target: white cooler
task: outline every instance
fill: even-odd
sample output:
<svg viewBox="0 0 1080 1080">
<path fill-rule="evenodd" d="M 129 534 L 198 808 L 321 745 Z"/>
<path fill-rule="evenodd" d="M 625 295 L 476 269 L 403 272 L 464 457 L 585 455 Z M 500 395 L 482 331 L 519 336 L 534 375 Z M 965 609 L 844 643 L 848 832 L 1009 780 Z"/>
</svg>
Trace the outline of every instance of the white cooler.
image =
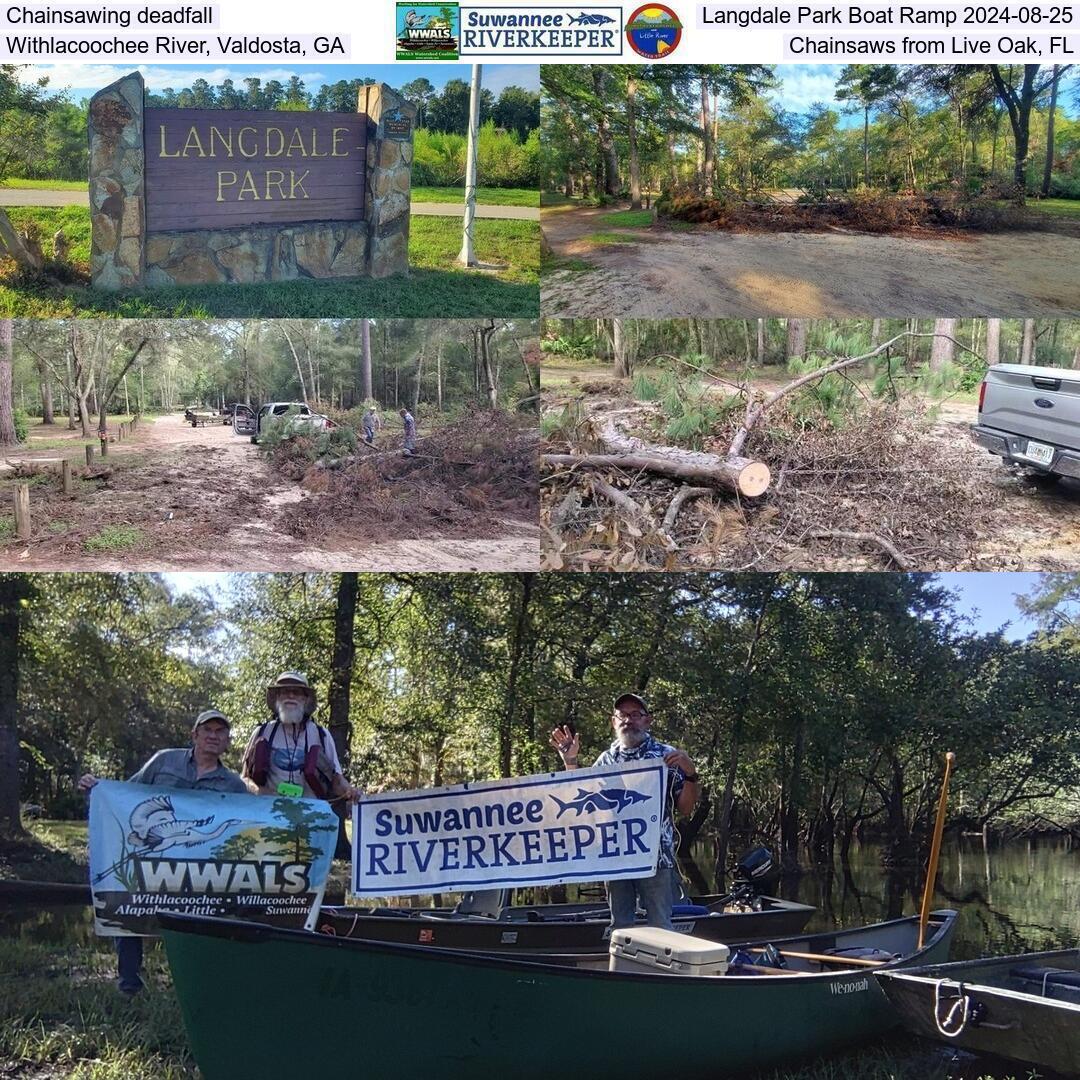
<svg viewBox="0 0 1080 1080">
<path fill-rule="evenodd" d="M 726 945 L 662 929 L 650 927 L 637 927 L 630 929 L 619 929 L 612 932 L 609 950 L 609 971 L 694 976 L 722 976 L 727 972 L 730 950 Z"/>
</svg>

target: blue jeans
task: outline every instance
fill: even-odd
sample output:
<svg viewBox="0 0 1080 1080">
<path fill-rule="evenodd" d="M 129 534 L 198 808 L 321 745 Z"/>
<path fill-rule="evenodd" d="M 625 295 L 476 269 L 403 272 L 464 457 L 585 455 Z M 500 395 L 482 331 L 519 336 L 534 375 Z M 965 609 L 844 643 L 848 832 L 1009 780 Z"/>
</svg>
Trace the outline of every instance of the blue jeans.
<svg viewBox="0 0 1080 1080">
<path fill-rule="evenodd" d="M 144 985 L 140 975 L 143 957 L 143 941 L 142 937 L 120 936 L 115 939 L 118 962 L 119 988 L 124 993 L 133 994 L 142 989 Z"/>
<path fill-rule="evenodd" d="M 611 929 L 631 927 L 635 924 L 635 913 L 639 901 L 646 914 L 646 925 L 671 930 L 672 926 L 673 883 L 671 869 L 661 867 L 655 874 L 647 878 L 606 882 L 611 912 Z"/>
</svg>

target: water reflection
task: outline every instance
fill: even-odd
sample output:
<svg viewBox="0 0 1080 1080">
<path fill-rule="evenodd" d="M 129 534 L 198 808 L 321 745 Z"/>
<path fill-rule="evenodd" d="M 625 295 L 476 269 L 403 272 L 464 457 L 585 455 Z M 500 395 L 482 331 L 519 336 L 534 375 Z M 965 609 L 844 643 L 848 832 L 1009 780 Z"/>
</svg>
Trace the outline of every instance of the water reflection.
<svg viewBox="0 0 1080 1080">
<path fill-rule="evenodd" d="M 984 850 L 980 837 L 953 842 L 942 851 L 941 890 L 935 896 L 935 907 L 954 907 L 959 913 L 952 955 L 956 959 L 1080 946 L 1080 850 L 1070 838 L 1037 839 L 992 845 Z M 817 907 L 809 926 L 813 931 L 862 925 L 917 912 L 921 894 L 921 869 L 917 867 L 883 867 L 881 847 L 866 845 L 852 849 L 850 866 L 816 866 L 780 882 L 779 895 Z M 40 905 L 0 908 L 0 935 L 75 946 L 111 947 L 94 936 L 90 907 Z M 707 840 L 694 846 L 692 867 L 686 868 L 695 892 L 710 891 L 712 846 Z M 547 890 L 535 890 L 531 902 L 545 902 Z M 569 888 L 564 897 L 576 901 L 580 890 Z M 457 896 L 444 893 L 443 902 L 453 902 Z M 585 894 L 597 900 L 595 889 Z"/>
<path fill-rule="evenodd" d="M 952 957 L 965 960 L 979 956 L 1075 947 L 1080 943 L 1080 852 L 1071 837 L 1031 839 L 983 846 L 981 837 L 963 838 L 943 848 L 939 886 L 933 906 L 955 908 L 959 915 Z M 922 868 L 917 866 L 883 867 L 881 846 L 853 846 L 850 866 L 820 865 L 782 880 L 778 890 L 783 897 L 817 907 L 809 929 L 824 930 L 861 925 L 917 912 L 921 898 Z M 711 874 L 711 846 L 706 840 L 693 849 L 696 874 L 708 879 Z"/>
</svg>

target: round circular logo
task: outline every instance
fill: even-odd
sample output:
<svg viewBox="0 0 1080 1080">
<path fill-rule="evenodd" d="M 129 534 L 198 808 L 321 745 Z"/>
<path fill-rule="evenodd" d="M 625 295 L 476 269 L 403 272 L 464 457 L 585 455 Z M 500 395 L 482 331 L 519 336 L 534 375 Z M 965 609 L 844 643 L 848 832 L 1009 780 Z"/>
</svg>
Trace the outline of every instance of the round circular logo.
<svg viewBox="0 0 1080 1080">
<path fill-rule="evenodd" d="M 645 4 L 634 11 L 626 26 L 626 37 L 632 49 L 640 55 L 648 59 L 664 59 L 677 47 L 682 35 L 682 24 L 673 10 L 664 4 Z"/>
</svg>

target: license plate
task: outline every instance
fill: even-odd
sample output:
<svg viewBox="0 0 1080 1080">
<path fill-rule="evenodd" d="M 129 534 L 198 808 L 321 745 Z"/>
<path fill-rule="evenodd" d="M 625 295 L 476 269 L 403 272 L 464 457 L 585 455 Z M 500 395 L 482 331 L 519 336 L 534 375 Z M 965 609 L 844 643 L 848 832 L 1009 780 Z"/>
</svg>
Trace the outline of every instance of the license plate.
<svg viewBox="0 0 1080 1080">
<path fill-rule="evenodd" d="M 1030 441 L 1028 441 L 1025 452 L 1025 456 L 1030 460 L 1045 466 L 1049 466 L 1053 460 L 1055 451 L 1052 446 Z"/>
</svg>

